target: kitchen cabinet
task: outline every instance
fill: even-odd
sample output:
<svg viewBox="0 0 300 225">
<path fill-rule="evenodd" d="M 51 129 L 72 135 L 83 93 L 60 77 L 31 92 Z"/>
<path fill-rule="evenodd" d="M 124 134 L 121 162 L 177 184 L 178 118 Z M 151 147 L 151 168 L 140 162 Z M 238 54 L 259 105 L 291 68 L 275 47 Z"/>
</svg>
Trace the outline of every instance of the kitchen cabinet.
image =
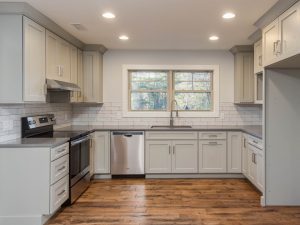
<svg viewBox="0 0 300 225">
<path fill-rule="evenodd" d="M 241 173 L 242 171 L 242 133 L 240 132 L 227 132 L 227 172 L 230 173 Z"/>
<path fill-rule="evenodd" d="M 263 79 L 264 73 L 262 72 L 263 73 L 258 73 L 254 75 L 254 88 L 255 104 L 263 104 L 263 89 L 264 91 Z"/>
<path fill-rule="evenodd" d="M 242 172 L 244 176 L 248 177 L 248 150 L 247 145 L 248 141 L 247 138 L 247 134 L 243 134 L 242 139 Z"/>
<path fill-rule="evenodd" d="M 40 224 L 55 213 L 69 197 L 69 142 L 56 147 L 33 147 L 3 148 L 0 149 L 0 160 L 1 168 L 0 172 L 1 184 L 0 188 L 1 192 L 0 210 L 2 215 L 1 219 L 5 221 L 3 224 Z"/>
<path fill-rule="evenodd" d="M 146 140 L 146 173 L 197 173 L 198 169 L 197 150 L 197 141 L 195 140 L 150 140 L 152 141 Z"/>
<path fill-rule="evenodd" d="M 78 49 L 78 56 L 77 60 L 78 58 L 77 69 L 77 84 L 80 88 L 80 90 L 81 91 L 77 92 L 77 100 L 78 102 L 82 102 L 84 101 L 83 94 L 84 86 L 83 81 L 84 83 L 83 78 L 83 53 L 82 51 Z"/>
<path fill-rule="evenodd" d="M 199 172 L 202 173 L 226 173 L 227 171 L 227 159 L 226 144 L 226 140 L 200 140 L 199 143 Z"/>
<path fill-rule="evenodd" d="M 71 58 L 70 62 L 71 72 L 71 77 L 70 82 L 77 85 L 78 83 L 78 55 L 77 48 L 75 46 L 71 46 Z M 78 102 L 78 93 L 76 92 L 71 92 L 70 95 L 70 101 L 73 102 Z"/>
<path fill-rule="evenodd" d="M 262 143 L 258 144 L 260 141 L 255 138 L 250 136 L 248 139 L 247 149 L 248 155 L 247 159 L 248 169 L 248 178 L 259 190 L 263 192 L 264 184 L 264 171 L 263 152 L 262 147 L 257 147 L 258 145 L 262 145 Z"/>
<path fill-rule="evenodd" d="M 110 133 L 105 131 L 106 132 L 95 132 L 93 138 L 94 158 L 94 174 L 109 174 L 110 172 Z"/>
<path fill-rule="evenodd" d="M 0 24 L 1 36 L 0 47 L 1 51 L 0 58 L 0 103 L 12 103 L 14 104 L 21 103 L 46 102 L 45 75 L 45 29 L 33 21 L 21 15 L 0 15 Z"/>
<path fill-rule="evenodd" d="M 45 35 L 46 31 L 45 28 L 39 25 L 28 18 L 24 17 L 23 20 L 23 40 L 24 44 L 23 48 L 24 62 L 24 76 L 23 74 L 24 82 L 24 102 L 45 102 L 46 100 L 45 73 L 46 75 L 45 56 Z"/>
<path fill-rule="evenodd" d="M 299 40 L 300 32 L 299 28 L 300 24 L 300 1 L 286 11 L 275 20 L 263 29 L 263 60 L 264 66 L 268 66 L 275 63 L 296 55 L 300 53 L 300 45 Z"/>
<path fill-rule="evenodd" d="M 197 173 L 198 171 L 198 159 L 197 161 L 198 153 L 198 144 L 196 140 L 178 140 L 176 141 L 172 141 L 172 172 L 175 173 Z"/>
<path fill-rule="evenodd" d="M 86 51 L 84 52 L 83 53 L 83 66 L 84 88 L 84 102 L 93 103 L 102 103 L 103 101 L 103 82 L 102 59 L 102 55 L 100 52 L 96 51 Z"/>
<path fill-rule="evenodd" d="M 56 35 L 50 32 L 51 31 L 46 31 L 46 75 L 47 79 L 52 79 L 66 82 L 70 82 L 71 78 L 71 45 Z"/>
<path fill-rule="evenodd" d="M 157 173 L 172 173 L 172 157 L 171 152 L 172 142 L 167 140 L 153 140 L 149 141 L 147 140 L 145 145 L 146 149 L 146 159 L 145 163 L 146 169 L 146 173 L 150 174 Z"/>
<path fill-rule="evenodd" d="M 254 59 L 253 46 L 235 46 L 235 47 L 231 49 L 231 51 L 234 55 L 234 103 L 237 104 L 247 104 L 254 103 Z"/>
<path fill-rule="evenodd" d="M 255 74 L 260 73 L 264 72 L 263 71 L 262 52 L 262 40 L 257 41 L 254 45 L 254 72 Z"/>
</svg>

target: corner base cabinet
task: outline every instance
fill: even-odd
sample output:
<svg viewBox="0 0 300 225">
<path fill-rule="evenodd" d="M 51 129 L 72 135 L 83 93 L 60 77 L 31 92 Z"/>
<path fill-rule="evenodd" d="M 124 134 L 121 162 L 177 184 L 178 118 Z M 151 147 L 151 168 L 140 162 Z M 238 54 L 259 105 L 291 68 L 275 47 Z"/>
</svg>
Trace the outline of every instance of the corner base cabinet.
<svg viewBox="0 0 300 225">
<path fill-rule="evenodd" d="M 4 148 L 0 148 L 0 166 L 1 164 L 0 177 L 1 181 L 0 190 L 1 199 L 0 204 L 0 218 L 1 224 L 9 224 L 20 225 L 25 224 L 42 225 L 45 220 L 53 215 L 69 197 L 69 142 L 60 146 L 52 148 L 48 147 L 36 147 Z"/>
</svg>

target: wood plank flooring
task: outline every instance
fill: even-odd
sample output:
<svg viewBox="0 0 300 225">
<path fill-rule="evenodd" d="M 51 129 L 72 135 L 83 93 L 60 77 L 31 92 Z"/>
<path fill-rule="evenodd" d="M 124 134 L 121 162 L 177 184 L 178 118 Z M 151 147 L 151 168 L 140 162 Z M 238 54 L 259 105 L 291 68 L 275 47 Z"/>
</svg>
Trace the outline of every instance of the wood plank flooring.
<svg viewBox="0 0 300 225">
<path fill-rule="evenodd" d="M 64 209 L 48 222 L 48 225 L 140 225 L 300 225 L 300 207 L 268 207 L 264 208 L 260 207 L 260 197 L 258 192 L 244 179 L 168 179 L 161 180 L 153 179 L 149 180 L 139 179 L 120 179 L 114 180 L 93 181 L 89 189 L 79 198 L 75 204 Z"/>
</svg>

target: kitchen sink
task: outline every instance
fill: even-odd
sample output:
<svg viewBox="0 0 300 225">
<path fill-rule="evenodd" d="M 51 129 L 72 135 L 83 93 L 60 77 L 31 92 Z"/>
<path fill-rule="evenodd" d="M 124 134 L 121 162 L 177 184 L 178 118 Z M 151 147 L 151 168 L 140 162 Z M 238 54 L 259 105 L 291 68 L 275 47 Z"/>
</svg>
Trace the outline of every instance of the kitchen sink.
<svg viewBox="0 0 300 225">
<path fill-rule="evenodd" d="M 176 126 L 177 125 L 173 126 L 163 125 L 161 126 L 151 126 L 151 129 L 184 129 L 188 128 L 190 129 L 193 127 L 191 126 L 178 126 L 180 125 Z"/>
</svg>

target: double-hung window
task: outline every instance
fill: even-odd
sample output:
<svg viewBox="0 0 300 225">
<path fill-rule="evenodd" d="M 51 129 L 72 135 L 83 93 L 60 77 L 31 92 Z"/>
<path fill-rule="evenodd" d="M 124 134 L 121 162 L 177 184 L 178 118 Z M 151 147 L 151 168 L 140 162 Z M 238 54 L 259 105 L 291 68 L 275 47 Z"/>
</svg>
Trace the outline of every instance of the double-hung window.
<svg viewBox="0 0 300 225">
<path fill-rule="evenodd" d="M 218 66 L 150 66 L 132 66 L 128 65 L 123 67 L 123 108 L 124 116 L 143 117 L 169 117 L 171 109 L 178 110 L 181 117 L 217 117 L 219 109 L 219 75 Z"/>
</svg>

